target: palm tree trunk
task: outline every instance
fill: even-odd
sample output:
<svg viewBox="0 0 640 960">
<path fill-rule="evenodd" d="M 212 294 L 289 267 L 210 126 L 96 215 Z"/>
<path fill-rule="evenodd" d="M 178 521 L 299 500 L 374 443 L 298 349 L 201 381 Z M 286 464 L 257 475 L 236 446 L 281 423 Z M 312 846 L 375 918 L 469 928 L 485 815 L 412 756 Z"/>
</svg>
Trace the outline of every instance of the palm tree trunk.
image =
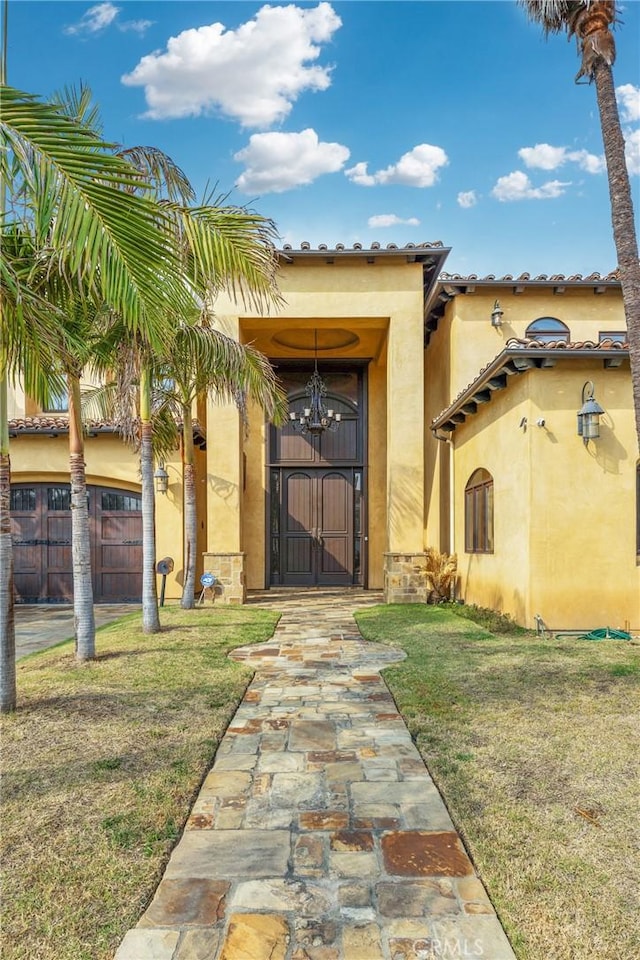
<svg viewBox="0 0 640 960">
<path fill-rule="evenodd" d="M 0 714 L 15 711 L 17 701 L 15 659 L 15 637 L 13 563 L 13 548 L 10 521 L 10 480 L 11 476 L 9 446 L 7 377 L 3 357 L 0 378 Z M 0 82 L 6 83 L 7 52 L 8 2 L 4 0 L 2 15 L 2 47 L 0 51 Z M 6 210 L 7 188 L 3 177 L 0 186 L 0 213 L 3 218 Z M 4 322 L 0 303 L 0 324 Z"/>
<path fill-rule="evenodd" d="M 95 621 L 93 601 L 91 554 L 84 447 L 81 413 L 80 383 L 76 376 L 68 375 L 69 410 L 69 447 L 71 494 L 72 544 L 74 623 L 76 657 L 80 662 L 95 658 Z"/>
<path fill-rule="evenodd" d="M 607 166 L 614 238 L 619 267 L 628 334 L 636 428 L 638 443 L 640 448 L 640 266 L 630 183 L 625 156 L 625 145 L 618 114 L 612 68 L 600 57 L 593 70 Z"/>
<path fill-rule="evenodd" d="M 140 449 L 143 556 L 142 595 L 142 614 L 143 632 L 148 634 L 159 632 L 161 628 L 159 615 L 155 566 L 156 562 L 154 474 L 154 464 L 152 438 L 151 407 L 151 384 L 149 370 L 144 362 L 140 378 L 141 445 Z"/>
<path fill-rule="evenodd" d="M 182 609 L 193 609 L 195 605 L 195 587 L 197 535 L 196 489 L 193 434 L 190 405 L 184 405 L 182 413 L 183 421 L 183 466 L 184 500 L 184 576 L 183 593 L 181 603 Z"/>
<path fill-rule="evenodd" d="M 0 381 L 0 713 L 7 713 L 16 710 L 15 628 L 14 611 L 13 554 L 10 521 L 10 469 L 8 415 L 7 378 L 3 376 Z"/>
</svg>

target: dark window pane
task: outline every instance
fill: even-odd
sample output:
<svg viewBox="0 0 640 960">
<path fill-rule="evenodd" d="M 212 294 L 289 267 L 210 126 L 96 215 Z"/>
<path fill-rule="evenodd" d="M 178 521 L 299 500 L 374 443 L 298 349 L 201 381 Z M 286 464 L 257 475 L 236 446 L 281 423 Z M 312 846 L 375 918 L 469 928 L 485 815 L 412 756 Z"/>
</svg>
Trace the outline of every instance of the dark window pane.
<svg viewBox="0 0 640 960">
<path fill-rule="evenodd" d="M 280 563 L 279 540 L 277 537 L 271 537 L 271 559 L 270 568 L 272 577 L 278 577 L 280 573 Z"/>
<path fill-rule="evenodd" d="M 610 340 L 616 343 L 626 343 L 628 339 L 628 335 L 627 331 L 599 331 L 599 342 L 601 343 L 606 340 Z"/>
<path fill-rule="evenodd" d="M 561 321 L 555 318 L 549 317 L 544 317 L 536 320 L 528 326 L 525 335 L 527 339 L 532 339 L 542 342 L 561 341 L 568 342 L 570 337 L 570 332 L 568 327 Z"/>
<path fill-rule="evenodd" d="M 135 512 L 141 510 L 141 496 L 136 494 L 104 493 L 103 491 L 102 496 L 102 511 L 127 512 Z"/>
<path fill-rule="evenodd" d="M 361 538 L 357 536 L 354 540 L 354 578 L 357 579 L 361 576 Z"/>
<path fill-rule="evenodd" d="M 465 488 L 465 551 L 471 553 L 477 552 L 492 553 L 494 549 L 493 528 L 494 499 L 493 492 L 493 480 L 489 472 L 481 468 L 474 471 Z"/>
<path fill-rule="evenodd" d="M 356 471 L 354 475 L 354 531 L 356 535 L 362 535 L 362 495 L 361 491 L 362 485 L 362 475 L 360 471 Z"/>
<path fill-rule="evenodd" d="M 49 487 L 47 493 L 49 511 L 67 511 L 71 509 L 71 492 L 70 487 Z"/>
<path fill-rule="evenodd" d="M 25 488 L 21 489 L 12 489 L 10 492 L 10 510 L 20 512 L 30 512 L 35 510 L 36 506 L 36 490 L 33 488 Z"/>
</svg>

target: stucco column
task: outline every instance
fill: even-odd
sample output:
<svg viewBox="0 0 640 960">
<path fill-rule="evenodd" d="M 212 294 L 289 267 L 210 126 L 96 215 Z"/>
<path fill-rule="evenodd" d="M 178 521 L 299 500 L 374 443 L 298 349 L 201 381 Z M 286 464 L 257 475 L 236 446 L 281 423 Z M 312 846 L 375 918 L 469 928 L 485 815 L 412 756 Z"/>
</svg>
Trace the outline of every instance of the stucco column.
<svg viewBox="0 0 640 960">
<path fill-rule="evenodd" d="M 246 593 L 242 532 L 243 453 L 242 448 L 243 428 L 239 412 L 234 404 L 217 402 L 207 399 L 207 447 L 206 451 L 207 469 L 206 485 L 207 493 L 207 549 L 204 555 L 204 569 L 217 577 L 215 597 L 225 603 L 244 603 Z M 227 335 L 238 339 L 239 325 L 237 317 L 217 317 L 219 328 Z"/>
<path fill-rule="evenodd" d="M 400 312 L 391 318 L 388 339 L 387 370 L 387 551 L 385 555 L 385 597 L 388 602 L 412 602 L 427 601 L 424 546 L 424 402 L 423 326 L 421 305 L 412 304 L 413 309 Z"/>
</svg>

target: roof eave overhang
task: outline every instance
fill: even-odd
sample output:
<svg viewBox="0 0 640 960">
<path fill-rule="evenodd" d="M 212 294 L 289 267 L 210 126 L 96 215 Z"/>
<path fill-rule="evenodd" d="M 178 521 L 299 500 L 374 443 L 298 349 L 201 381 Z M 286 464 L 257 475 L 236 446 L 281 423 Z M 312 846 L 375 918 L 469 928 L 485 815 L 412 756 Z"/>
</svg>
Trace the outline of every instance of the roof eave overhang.
<svg viewBox="0 0 640 960">
<path fill-rule="evenodd" d="M 597 273 L 584 278 L 576 276 L 567 278 L 560 275 L 533 278 L 504 276 L 500 278 L 489 277 L 477 278 L 473 275 L 466 277 L 455 274 L 441 273 L 437 282 L 433 283 L 425 302 L 425 347 L 428 343 L 431 335 L 435 331 L 448 303 L 457 296 L 474 294 L 483 290 L 508 291 L 517 296 L 529 290 L 549 290 L 555 295 L 560 295 L 571 289 L 592 289 L 595 295 L 602 295 L 608 290 L 621 290 L 620 279 L 612 275 L 602 277 Z"/>
<path fill-rule="evenodd" d="M 625 347 L 607 349 L 591 348 L 575 348 L 565 349 L 537 347 L 531 348 L 514 346 L 505 348 L 457 398 L 453 403 L 431 422 L 430 428 L 432 432 L 441 431 L 453 433 L 457 425 L 466 421 L 467 417 L 476 413 L 478 407 L 490 401 L 493 393 L 506 387 L 510 376 L 521 374 L 533 369 L 553 368 L 559 359 L 580 360 L 578 359 L 602 360 L 605 368 L 620 366 L 623 361 L 629 359 L 629 350 Z"/>
</svg>

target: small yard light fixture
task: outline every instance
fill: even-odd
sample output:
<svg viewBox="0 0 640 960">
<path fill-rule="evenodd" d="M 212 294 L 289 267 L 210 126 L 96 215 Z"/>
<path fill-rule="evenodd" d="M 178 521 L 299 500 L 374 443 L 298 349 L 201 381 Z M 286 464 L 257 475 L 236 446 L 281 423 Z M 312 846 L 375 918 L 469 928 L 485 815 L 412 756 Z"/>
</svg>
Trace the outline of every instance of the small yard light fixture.
<svg viewBox="0 0 640 960">
<path fill-rule="evenodd" d="M 491 313 L 491 325 L 494 327 L 499 327 L 502 323 L 502 319 L 504 312 L 501 307 L 499 300 L 496 299 Z"/>
<path fill-rule="evenodd" d="M 158 493 L 166 494 L 168 490 L 168 486 L 169 476 L 163 463 L 160 463 L 154 473 L 155 486 Z"/>
<path fill-rule="evenodd" d="M 577 415 L 577 434 L 582 437 L 585 445 L 592 439 L 597 439 L 599 436 L 599 417 L 606 412 L 596 400 L 594 396 L 594 384 L 590 381 L 586 381 L 582 389 L 582 406 Z"/>
</svg>

